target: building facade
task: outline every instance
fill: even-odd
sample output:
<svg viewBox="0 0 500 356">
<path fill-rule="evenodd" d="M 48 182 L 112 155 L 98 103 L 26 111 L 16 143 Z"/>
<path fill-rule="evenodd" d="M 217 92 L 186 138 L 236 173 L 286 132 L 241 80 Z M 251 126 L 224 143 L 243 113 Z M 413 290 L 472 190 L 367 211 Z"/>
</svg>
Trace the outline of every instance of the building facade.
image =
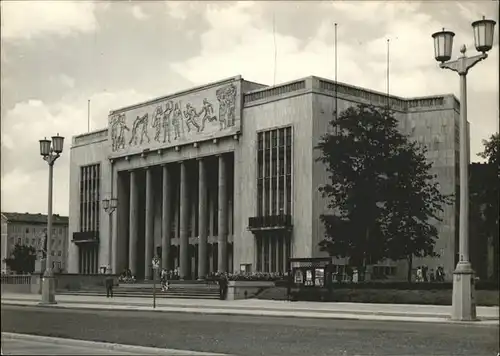
<svg viewBox="0 0 500 356">
<path fill-rule="evenodd" d="M 1 215 L 1 235 L 2 245 L 1 250 L 2 272 L 8 272 L 8 266 L 4 263 L 5 258 L 9 258 L 16 244 L 34 247 L 38 252 L 44 248 L 47 231 L 47 215 L 24 213 L 17 213 L 3 212 Z M 68 247 L 68 217 L 53 214 L 53 220 L 51 248 L 50 254 L 53 262 L 53 266 L 56 270 L 67 271 Z"/>
<path fill-rule="evenodd" d="M 271 87 L 247 81 L 238 76 L 110 112 L 108 128 L 73 137 L 71 150 L 69 227 L 71 240 L 69 244 L 69 271 L 75 273 L 97 273 L 100 266 L 110 266 L 116 274 L 129 267 L 137 277 L 147 279 L 152 276 L 151 261 L 154 255 L 161 256 L 162 266 L 169 269 L 179 268 L 181 277 L 194 279 L 216 271 L 255 271 L 284 272 L 288 257 L 323 257 L 318 246 L 324 235 L 324 229 L 319 217 L 326 210 L 327 204 L 317 189 L 326 182 L 327 174 L 322 164 L 314 160 L 319 155 L 314 148 L 321 136 L 326 131 L 336 109 L 340 112 L 360 103 L 384 106 L 389 102 L 403 132 L 428 146 L 427 154 L 444 193 L 455 193 L 458 189 L 459 144 L 458 139 L 459 102 L 452 94 L 408 99 L 392 96 L 316 77 L 309 77 Z M 415 260 L 413 265 L 426 264 L 430 269 L 442 265 L 450 277 L 456 262 L 458 212 L 456 205 L 446 207 L 438 227 L 440 236 L 435 247 L 441 258 Z M 385 261 L 374 266 L 374 273 L 406 277 L 406 262 Z M 117 210 L 110 215 L 102 209 L 102 199 L 117 198 Z M 338 260 L 340 267 L 347 261 Z"/>
</svg>

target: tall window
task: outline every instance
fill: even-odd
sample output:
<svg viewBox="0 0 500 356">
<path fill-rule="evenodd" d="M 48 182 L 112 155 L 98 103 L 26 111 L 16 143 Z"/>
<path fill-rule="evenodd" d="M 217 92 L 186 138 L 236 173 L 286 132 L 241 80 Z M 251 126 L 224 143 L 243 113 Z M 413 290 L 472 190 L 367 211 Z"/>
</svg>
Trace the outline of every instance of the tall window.
<svg viewBox="0 0 500 356">
<path fill-rule="evenodd" d="M 100 223 L 100 186 L 101 170 L 100 164 L 87 165 L 80 168 L 80 232 L 98 232 Z M 94 244 L 85 244 L 79 245 L 79 272 L 85 274 L 93 274 L 98 273 L 98 247 Z M 52 242 L 52 248 L 55 249 L 55 244 Z M 55 235 L 55 228 L 52 233 Z"/>
<path fill-rule="evenodd" d="M 100 217 L 100 174 L 101 176 L 100 168 L 100 164 L 95 164 L 97 165 L 83 166 L 80 170 L 80 231 L 99 231 Z"/>
<path fill-rule="evenodd" d="M 281 128 L 258 133 L 257 144 L 257 214 L 258 216 L 275 215 L 283 214 L 288 215 L 292 213 L 292 158 L 292 127 Z"/>
</svg>

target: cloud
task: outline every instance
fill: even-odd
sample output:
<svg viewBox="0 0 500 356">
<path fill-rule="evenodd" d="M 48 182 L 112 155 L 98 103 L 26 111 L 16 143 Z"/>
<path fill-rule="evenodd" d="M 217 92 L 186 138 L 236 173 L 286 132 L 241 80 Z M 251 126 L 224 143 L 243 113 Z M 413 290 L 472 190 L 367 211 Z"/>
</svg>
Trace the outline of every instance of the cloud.
<svg viewBox="0 0 500 356">
<path fill-rule="evenodd" d="M 75 87 L 75 80 L 67 75 L 66 75 L 62 73 L 62 74 L 59 75 L 58 78 L 61 83 L 62 84 L 70 89 Z"/>
<path fill-rule="evenodd" d="M 470 22 L 458 22 L 456 14 L 468 11 L 472 14 L 487 10 L 474 3 L 470 6 L 464 3 L 461 8 L 448 6 L 438 7 L 433 4 L 413 2 L 311 2 L 311 8 L 282 4 L 252 3 L 230 3 L 222 8 L 208 7 L 205 16 L 211 28 L 201 36 L 202 47 L 199 55 L 187 60 L 172 63 L 171 68 L 195 83 L 200 84 L 239 74 L 250 80 L 273 85 L 275 74 L 277 83 L 284 82 L 311 75 L 334 78 L 335 59 L 334 54 L 334 21 L 338 22 L 338 81 L 384 92 L 387 87 L 387 39 L 390 38 L 390 92 L 395 95 L 409 97 L 454 93 L 459 98 L 459 83 L 457 74 L 440 69 L 434 58 L 431 34 L 447 23 L 456 29 L 455 58 L 461 41 L 466 42 L 471 56 L 475 52 Z M 482 150 L 481 139 L 498 130 L 498 99 L 498 46 L 490 52 L 489 58 L 472 69 L 468 77 L 469 85 L 468 97 L 472 139 L 472 154 Z M 314 23 L 309 23 L 309 31 L 315 31 L 310 37 L 291 35 L 290 26 L 302 26 L 298 21 L 300 12 L 313 12 L 313 4 L 317 13 Z M 272 27 L 273 15 L 269 11 L 274 11 L 275 23 L 275 34 Z M 275 42 L 277 55 L 275 72 L 274 65 Z"/>
<path fill-rule="evenodd" d="M 468 54 L 475 54 L 470 23 L 483 15 L 498 21 L 498 4 L 487 2 L 354 2 L 329 1 L 287 2 L 193 2 L 182 1 L 127 3 L 125 7 L 119 2 L 88 2 L 54 1 L 2 2 L 2 84 L 1 126 L 2 210 L 46 212 L 47 165 L 39 156 L 38 140 L 59 133 L 66 137 L 65 151 L 55 166 L 55 211 L 66 215 L 68 205 L 69 151 L 71 136 L 87 131 L 87 99 L 91 99 L 91 130 L 106 127 L 109 110 L 239 74 L 248 79 L 268 84 L 279 83 L 311 75 L 335 78 L 334 23 L 338 22 L 338 79 L 343 82 L 385 92 L 387 73 L 387 38 L 391 38 L 390 51 L 390 92 L 407 97 L 448 93 L 459 94 L 459 81 L 456 73 L 440 69 L 434 58 L 431 34 L 444 26 L 456 32 L 454 58 L 462 42 L 468 46 Z M 471 132 L 472 160 L 482 148 L 480 141 L 498 130 L 498 35 L 488 58 L 472 69 L 468 77 L 468 109 Z"/>
<path fill-rule="evenodd" d="M 135 5 L 131 7 L 131 12 L 134 17 L 139 20 L 144 20 L 148 18 L 149 16 L 145 13 L 140 5 Z"/>
<path fill-rule="evenodd" d="M 57 183 L 57 194 L 54 198 L 54 211 L 66 215 L 68 211 L 68 198 L 69 161 L 71 137 L 87 131 L 87 99 L 79 97 L 65 97 L 59 102 L 47 104 L 39 100 L 30 100 L 19 103 L 12 109 L 7 112 L 2 122 L 2 203 L 2 209 L 7 211 L 32 212 L 47 212 L 47 204 L 45 199 L 39 199 L 45 189 L 44 181 L 47 173 L 47 165 L 40 157 L 38 140 L 58 134 L 65 137 L 64 151 L 60 159 L 55 163 L 54 178 Z M 107 117 L 110 110 L 151 98 L 151 94 L 139 93 L 132 89 L 116 92 L 100 92 L 91 96 L 91 130 L 105 128 L 107 124 Z"/>
<path fill-rule="evenodd" d="M 95 15 L 96 6 L 93 2 L 87 1 L 83 2 L 71 1 L 3 1 L 1 5 L 2 13 L 2 29 L 1 33 L 2 39 L 8 40 L 25 39 L 30 39 L 46 34 L 63 36 L 68 36 L 76 32 L 81 32 L 86 33 L 95 31 L 97 27 L 97 23 Z"/>
</svg>

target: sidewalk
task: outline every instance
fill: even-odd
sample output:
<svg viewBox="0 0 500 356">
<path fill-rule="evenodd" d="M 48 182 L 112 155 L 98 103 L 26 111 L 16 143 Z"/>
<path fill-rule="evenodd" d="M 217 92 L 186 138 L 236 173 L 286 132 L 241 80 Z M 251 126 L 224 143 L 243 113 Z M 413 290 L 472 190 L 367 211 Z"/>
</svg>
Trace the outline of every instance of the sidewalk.
<svg viewBox="0 0 500 356">
<path fill-rule="evenodd" d="M 295 302 L 251 299 L 231 301 L 192 299 L 186 299 L 160 298 L 156 300 L 156 310 L 152 306 L 152 298 L 117 297 L 110 299 L 99 296 L 60 295 L 56 296 L 57 304 L 50 307 L 119 310 L 133 310 L 165 312 L 179 312 L 230 315 L 243 315 L 285 317 L 345 319 L 398 321 L 451 323 L 469 323 L 475 325 L 499 325 L 499 307 L 476 307 L 479 321 L 471 322 L 456 322 L 449 319 L 451 306 L 387 304 L 347 303 Z M 32 294 L 25 294 L 3 293 L 2 298 L 2 304 L 19 305 L 38 305 L 41 296 Z"/>
</svg>

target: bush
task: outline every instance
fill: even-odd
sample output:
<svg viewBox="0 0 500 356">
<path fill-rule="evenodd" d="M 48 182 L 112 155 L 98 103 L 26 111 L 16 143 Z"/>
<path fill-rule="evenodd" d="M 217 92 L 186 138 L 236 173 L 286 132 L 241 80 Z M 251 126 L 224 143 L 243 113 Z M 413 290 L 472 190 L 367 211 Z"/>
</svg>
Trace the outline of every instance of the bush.
<svg viewBox="0 0 500 356">
<path fill-rule="evenodd" d="M 237 272 L 233 274 L 227 273 L 226 277 L 228 281 L 284 281 L 286 278 L 286 274 L 278 273 L 256 272 L 249 273 L 243 272 Z M 209 280 L 217 280 L 221 278 L 222 274 L 216 273 L 212 273 L 206 278 Z"/>
<path fill-rule="evenodd" d="M 380 303 L 399 304 L 447 305 L 451 305 L 451 301 L 452 295 L 451 290 L 444 289 L 424 290 L 412 290 L 408 289 L 404 290 L 386 289 L 352 289 L 346 288 L 338 289 L 334 288 L 331 301 L 336 302 Z M 476 304 L 480 306 L 499 306 L 499 299 L 498 291 L 482 290 L 476 291 Z M 287 289 L 284 287 L 276 287 L 264 290 L 256 296 L 257 299 L 274 300 L 287 300 Z M 298 300 L 311 301 L 321 301 L 321 295 L 319 289 L 302 290 L 298 296 Z"/>
<path fill-rule="evenodd" d="M 362 289 L 381 290 L 379 289 L 388 290 L 452 290 L 453 286 L 453 282 L 425 282 L 419 283 L 397 282 L 381 282 L 367 281 L 369 282 L 351 283 L 335 283 L 333 289 L 354 289 L 358 290 Z M 499 289 L 498 282 L 490 281 L 477 281 L 475 285 L 477 290 L 489 290 L 491 291 Z"/>
</svg>

